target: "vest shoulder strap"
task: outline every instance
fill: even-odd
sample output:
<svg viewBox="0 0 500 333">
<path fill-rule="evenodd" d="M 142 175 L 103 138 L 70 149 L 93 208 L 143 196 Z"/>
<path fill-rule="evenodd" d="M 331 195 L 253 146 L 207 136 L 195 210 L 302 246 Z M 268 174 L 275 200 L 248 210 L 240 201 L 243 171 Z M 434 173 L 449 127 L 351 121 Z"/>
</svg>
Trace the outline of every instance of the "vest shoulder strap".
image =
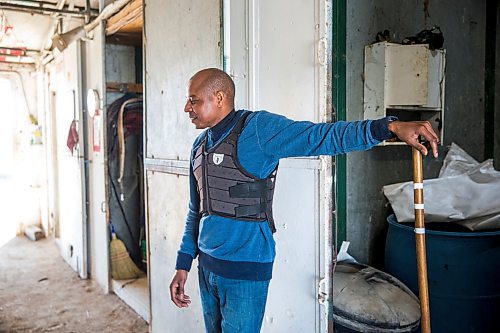
<svg viewBox="0 0 500 333">
<path fill-rule="evenodd" d="M 252 112 L 247 112 L 243 115 L 242 115 L 238 122 L 234 127 L 231 132 L 226 139 L 227 141 L 235 143 L 239 137 L 245 126 L 246 120 L 248 117 Z"/>
</svg>

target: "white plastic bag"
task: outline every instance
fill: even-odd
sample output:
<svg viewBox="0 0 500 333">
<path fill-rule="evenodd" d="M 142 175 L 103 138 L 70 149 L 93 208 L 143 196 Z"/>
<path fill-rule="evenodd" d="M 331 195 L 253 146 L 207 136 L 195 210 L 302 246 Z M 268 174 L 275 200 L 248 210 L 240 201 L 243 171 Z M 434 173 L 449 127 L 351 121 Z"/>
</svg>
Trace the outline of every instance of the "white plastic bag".
<svg viewBox="0 0 500 333">
<path fill-rule="evenodd" d="M 478 165 L 480 163 L 477 161 L 456 144 L 452 142 L 451 147 L 446 156 L 439 174 L 439 178 L 461 175 L 469 171 Z"/>
<path fill-rule="evenodd" d="M 472 230 L 500 229 L 500 172 L 494 169 L 492 160 L 488 160 L 480 164 L 458 147 L 454 145 L 450 151 L 451 155 L 446 157 L 440 173 L 441 177 L 424 181 L 424 208 L 426 222 L 445 222 L 454 221 Z M 413 192 L 413 182 L 407 182 L 383 186 L 383 192 L 391 204 L 397 218 L 398 222 L 409 222 L 414 221 Z"/>
</svg>

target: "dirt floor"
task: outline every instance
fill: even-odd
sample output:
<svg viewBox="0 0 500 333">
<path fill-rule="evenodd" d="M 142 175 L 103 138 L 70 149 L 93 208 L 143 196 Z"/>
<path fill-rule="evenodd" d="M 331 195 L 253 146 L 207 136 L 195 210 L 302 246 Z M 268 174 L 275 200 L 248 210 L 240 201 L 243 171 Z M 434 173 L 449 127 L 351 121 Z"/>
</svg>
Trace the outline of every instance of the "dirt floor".
<svg viewBox="0 0 500 333">
<path fill-rule="evenodd" d="M 148 326 L 145 321 L 115 295 L 111 293 L 106 295 L 96 283 L 90 280 L 81 280 L 66 263 L 59 254 L 57 247 L 53 240 L 47 239 L 33 242 L 24 237 L 17 237 L 0 248 L 0 332 L 62 332 L 66 333 L 101 332 L 148 332 Z"/>
</svg>

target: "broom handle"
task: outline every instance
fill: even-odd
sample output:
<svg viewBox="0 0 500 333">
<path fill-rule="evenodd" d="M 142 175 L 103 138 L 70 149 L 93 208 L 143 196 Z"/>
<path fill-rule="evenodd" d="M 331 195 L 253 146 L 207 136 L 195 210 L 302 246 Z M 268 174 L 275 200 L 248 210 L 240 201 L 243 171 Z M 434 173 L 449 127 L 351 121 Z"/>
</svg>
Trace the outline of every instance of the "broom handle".
<svg viewBox="0 0 500 333">
<path fill-rule="evenodd" d="M 425 236 L 424 211 L 423 184 L 423 177 L 422 154 L 415 148 L 413 148 L 413 160 L 414 182 L 414 193 L 415 215 L 415 228 L 417 263 L 418 282 L 421 314 L 421 329 L 422 333 L 431 333 L 430 320 L 430 314 L 428 288 L 427 271 Z"/>
</svg>

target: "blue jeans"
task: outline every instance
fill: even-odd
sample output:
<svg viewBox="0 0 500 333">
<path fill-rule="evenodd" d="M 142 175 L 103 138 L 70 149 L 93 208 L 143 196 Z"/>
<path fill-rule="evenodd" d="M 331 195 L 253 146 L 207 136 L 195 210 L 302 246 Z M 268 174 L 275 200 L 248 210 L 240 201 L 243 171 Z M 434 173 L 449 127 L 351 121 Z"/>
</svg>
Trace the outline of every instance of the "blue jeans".
<svg viewBox="0 0 500 333">
<path fill-rule="evenodd" d="M 260 332 L 268 293 L 269 280 L 265 281 L 239 280 L 225 278 L 199 267 L 199 285 L 205 325 L 207 333 L 256 333 Z"/>
</svg>

